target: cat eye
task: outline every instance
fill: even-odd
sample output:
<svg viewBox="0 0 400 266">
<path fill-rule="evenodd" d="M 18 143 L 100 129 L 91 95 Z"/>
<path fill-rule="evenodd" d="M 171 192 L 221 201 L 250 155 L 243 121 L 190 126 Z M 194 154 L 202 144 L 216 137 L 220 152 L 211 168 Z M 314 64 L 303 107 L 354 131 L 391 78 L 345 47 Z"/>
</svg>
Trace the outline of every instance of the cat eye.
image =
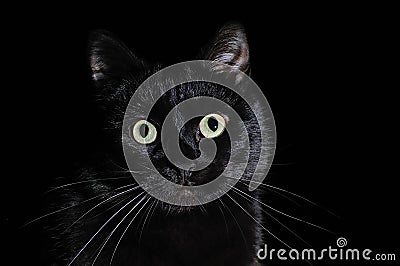
<svg viewBox="0 0 400 266">
<path fill-rule="evenodd" d="M 217 114 L 209 114 L 202 118 L 199 125 L 200 130 L 204 137 L 209 138 L 213 138 L 217 137 L 222 134 L 225 128 L 226 124 L 225 120 L 221 115 Z"/>
<path fill-rule="evenodd" d="M 132 131 L 134 139 L 139 143 L 142 144 L 148 144 L 152 143 L 156 139 L 157 133 L 157 131 L 155 127 L 149 122 L 145 120 L 140 120 L 135 123 L 135 124 Z"/>
</svg>

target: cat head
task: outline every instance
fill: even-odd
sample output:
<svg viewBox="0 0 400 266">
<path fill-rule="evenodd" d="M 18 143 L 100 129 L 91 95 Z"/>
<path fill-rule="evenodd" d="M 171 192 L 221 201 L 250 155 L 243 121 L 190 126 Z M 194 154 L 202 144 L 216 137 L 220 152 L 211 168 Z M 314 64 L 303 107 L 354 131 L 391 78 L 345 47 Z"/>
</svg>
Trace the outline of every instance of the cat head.
<svg viewBox="0 0 400 266">
<path fill-rule="evenodd" d="M 149 116 L 145 117 L 139 110 L 129 114 L 134 122 L 131 126 L 128 145 L 138 162 L 144 157 L 149 157 L 157 170 L 164 178 L 177 184 L 188 186 L 195 186 L 207 183 L 219 176 L 224 170 L 230 158 L 238 155 L 231 152 L 232 146 L 241 147 L 249 136 L 243 132 L 243 139 L 232 144 L 228 133 L 224 129 L 227 123 L 233 123 L 223 110 L 217 110 L 205 116 L 195 117 L 182 125 L 178 122 L 184 119 L 185 114 L 176 109 L 173 113 L 173 119 L 178 129 L 179 146 L 184 156 L 193 160 L 199 158 L 201 153 L 199 145 L 202 140 L 215 142 L 217 148 L 217 152 L 211 163 L 205 168 L 198 171 L 179 168 L 169 161 L 162 147 L 160 137 L 161 128 L 168 113 L 178 104 L 188 99 L 199 96 L 206 96 L 213 97 L 228 103 L 238 112 L 241 118 L 249 129 L 260 130 L 250 106 L 242 99 L 222 85 L 206 82 L 197 81 L 179 85 L 167 91 L 154 105 Z M 128 49 L 125 45 L 109 32 L 105 31 L 96 31 L 91 34 L 89 45 L 90 65 L 93 82 L 98 91 L 99 101 L 106 113 L 109 128 L 115 129 L 114 142 L 121 146 L 121 131 L 125 113 L 129 101 L 138 87 L 143 81 L 163 67 L 159 64 L 150 64 L 139 58 Z M 249 48 L 244 28 L 240 25 L 231 23 L 222 27 L 207 47 L 202 50 L 198 59 L 203 59 L 215 62 L 215 72 L 227 65 L 239 81 L 242 73 L 250 73 Z M 152 92 L 142 94 L 142 104 L 146 104 Z M 142 173 L 148 177 L 155 174 L 150 170 L 142 169 Z M 249 161 L 250 169 L 257 164 L 258 160 Z M 192 109 L 202 109 L 201 105 L 193 104 Z M 157 84 L 157 86 L 168 86 L 165 84 Z M 249 140 L 254 143 L 258 140 Z"/>
</svg>

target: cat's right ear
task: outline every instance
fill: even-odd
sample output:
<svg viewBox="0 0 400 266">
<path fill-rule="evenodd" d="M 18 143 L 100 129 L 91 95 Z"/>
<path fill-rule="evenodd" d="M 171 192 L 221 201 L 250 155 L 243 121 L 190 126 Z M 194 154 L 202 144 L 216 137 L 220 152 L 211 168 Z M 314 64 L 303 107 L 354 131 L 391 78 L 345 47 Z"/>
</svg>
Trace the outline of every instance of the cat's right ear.
<svg viewBox="0 0 400 266">
<path fill-rule="evenodd" d="M 109 32 L 104 30 L 96 30 L 91 32 L 89 38 L 89 56 L 92 78 L 96 87 L 103 87 L 107 84 L 112 83 L 134 73 L 143 67 L 143 62 L 136 57 L 125 45 Z"/>
<path fill-rule="evenodd" d="M 249 74 L 250 70 L 250 66 L 249 47 L 247 40 L 246 34 L 243 26 L 239 23 L 233 22 L 229 22 L 222 27 L 219 31 L 214 39 L 203 52 L 202 58 L 213 61 L 221 65 L 229 65 L 234 71 L 239 70 L 244 73 Z"/>
</svg>

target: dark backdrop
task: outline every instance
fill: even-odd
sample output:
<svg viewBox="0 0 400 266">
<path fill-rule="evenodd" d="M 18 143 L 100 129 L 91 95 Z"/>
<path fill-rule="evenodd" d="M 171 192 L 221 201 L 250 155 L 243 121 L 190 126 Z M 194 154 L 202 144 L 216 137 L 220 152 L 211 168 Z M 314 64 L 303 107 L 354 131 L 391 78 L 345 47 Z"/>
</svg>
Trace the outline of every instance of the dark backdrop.
<svg viewBox="0 0 400 266">
<path fill-rule="evenodd" d="M 75 162 L 82 160 L 92 151 L 102 145 L 99 124 L 100 118 L 93 100 L 87 61 L 87 38 L 90 30 L 102 28 L 112 31 L 138 55 L 149 60 L 171 63 L 193 59 L 200 49 L 226 21 L 233 20 L 241 22 L 247 30 L 251 56 L 252 77 L 264 91 L 274 113 L 278 137 L 275 165 L 271 169 L 267 182 L 302 195 L 335 213 L 337 218 L 303 201 L 297 201 L 303 208 L 294 208 L 282 198 L 271 199 L 275 206 L 333 230 L 337 236 L 280 217 L 310 242 L 325 246 L 334 245 L 338 236 L 344 236 L 352 247 L 369 248 L 384 252 L 396 252 L 399 258 L 397 204 L 398 196 L 396 182 L 399 173 L 393 171 L 398 155 L 390 156 L 389 150 L 397 151 L 391 138 L 397 110 L 381 72 L 386 65 L 381 59 L 386 57 L 386 43 L 390 43 L 391 36 L 385 29 L 392 19 L 388 15 L 383 22 L 373 11 L 366 12 L 362 9 L 322 9 L 317 12 L 293 9 L 273 10 L 243 10 L 238 6 L 235 11 L 213 11 L 210 7 L 195 14 L 192 10 L 177 13 L 145 11 L 137 8 L 130 13 L 111 10 L 100 13 L 89 9 L 77 15 L 76 9 L 54 9 L 51 13 L 39 8 L 13 17 L 21 23 L 2 23 L 7 29 L 3 36 L 7 47 L 2 53 L 10 59 L 5 77 L 9 82 L 3 84 L 3 131 L 9 133 L 4 139 L 3 157 L 8 157 L 3 165 L 1 227 L 4 232 L 8 265 L 15 265 L 16 258 L 23 259 L 30 265 L 40 265 L 39 250 L 41 242 L 37 226 L 18 229 L 22 224 L 42 214 L 41 204 L 42 194 L 57 176 L 63 175 Z M 277 227 L 289 243 L 294 239 Z"/>
</svg>

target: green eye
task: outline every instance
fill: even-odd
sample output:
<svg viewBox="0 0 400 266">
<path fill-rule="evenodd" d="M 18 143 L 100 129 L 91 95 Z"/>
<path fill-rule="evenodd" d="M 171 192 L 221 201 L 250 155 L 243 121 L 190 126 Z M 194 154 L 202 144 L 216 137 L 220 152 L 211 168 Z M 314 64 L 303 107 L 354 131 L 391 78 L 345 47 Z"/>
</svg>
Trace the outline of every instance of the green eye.
<svg viewBox="0 0 400 266">
<path fill-rule="evenodd" d="M 221 115 L 217 114 L 210 114 L 206 116 L 205 116 L 200 122 L 199 126 L 200 130 L 204 137 L 209 138 L 213 138 L 217 137 L 222 134 L 225 128 L 226 124 L 225 120 Z"/>
<path fill-rule="evenodd" d="M 133 128 L 133 136 L 136 141 L 141 144 L 148 144 L 152 143 L 156 139 L 157 133 L 157 131 L 155 127 L 149 122 L 145 120 L 138 120 L 140 121 L 136 122 Z"/>
</svg>

